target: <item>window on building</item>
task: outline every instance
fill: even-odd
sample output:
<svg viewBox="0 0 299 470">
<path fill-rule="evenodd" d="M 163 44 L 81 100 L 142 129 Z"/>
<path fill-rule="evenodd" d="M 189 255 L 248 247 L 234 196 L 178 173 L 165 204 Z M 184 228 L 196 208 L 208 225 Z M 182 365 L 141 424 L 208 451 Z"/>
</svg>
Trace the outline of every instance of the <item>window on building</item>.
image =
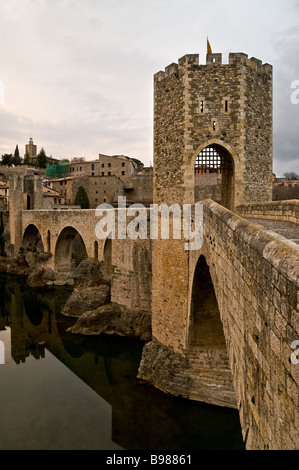
<svg viewBox="0 0 299 470">
<path fill-rule="evenodd" d="M 200 102 L 200 112 L 203 113 L 204 111 L 204 102 L 202 99 Z"/>
<path fill-rule="evenodd" d="M 91 164 L 91 170 L 94 171 L 95 167 L 95 165 L 93 164 Z"/>
<path fill-rule="evenodd" d="M 104 162 L 103 164 L 102 162 L 101 167 L 104 168 L 105 166 Z"/>
<path fill-rule="evenodd" d="M 122 171 L 122 176 L 126 175 L 125 174 L 125 171 Z"/>
<path fill-rule="evenodd" d="M 125 162 L 122 162 L 122 167 L 125 167 Z"/>
<path fill-rule="evenodd" d="M 101 172 L 101 176 L 104 176 L 106 174 L 103 172 Z"/>
<path fill-rule="evenodd" d="M 111 176 L 111 172 L 108 172 L 108 176 Z"/>
<path fill-rule="evenodd" d="M 111 168 L 111 163 L 108 163 L 108 168 Z"/>
</svg>

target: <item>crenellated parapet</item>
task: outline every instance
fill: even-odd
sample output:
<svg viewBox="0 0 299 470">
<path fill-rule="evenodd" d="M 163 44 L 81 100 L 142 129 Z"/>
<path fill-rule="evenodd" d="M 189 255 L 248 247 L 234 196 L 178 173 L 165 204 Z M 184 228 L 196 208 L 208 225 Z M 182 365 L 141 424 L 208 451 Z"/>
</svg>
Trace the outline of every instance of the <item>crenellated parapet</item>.
<svg viewBox="0 0 299 470">
<path fill-rule="evenodd" d="M 177 63 L 172 63 L 165 68 L 165 71 L 159 71 L 154 75 L 155 81 L 159 82 L 168 77 L 177 75 L 177 77 L 188 68 L 193 67 L 198 67 L 200 68 L 213 66 L 214 67 L 244 66 L 249 67 L 256 72 L 271 77 L 272 75 L 272 67 L 269 63 L 264 63 L 260 60 L 253 57 L 248 59 L 248 55 L 244 53 L 230 53 L 228 57 L 228 63 L 224 65 L 221 53 L 212 53 L 206 55 L 206 64 L 199 64 L 199 54 L 187 54 L 180 58 Z"/>
</svg>

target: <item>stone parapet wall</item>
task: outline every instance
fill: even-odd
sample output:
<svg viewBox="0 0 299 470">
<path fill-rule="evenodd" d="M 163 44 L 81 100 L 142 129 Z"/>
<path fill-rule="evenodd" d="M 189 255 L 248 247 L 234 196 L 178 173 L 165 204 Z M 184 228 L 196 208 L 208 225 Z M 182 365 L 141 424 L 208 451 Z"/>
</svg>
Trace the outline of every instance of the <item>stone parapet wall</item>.
<svg viewBox="0 0 299 470">
<path fill-rule="evenodd" d="M 237 212 L 240 216 L 248 218 L 277 220 L 282 221 L 297 223 L 299 223 L 299 200 L 289 200 L 285 201 L 280 201 L 264 202 L 245 204 L 239 205 L 237 208 Z"/>
<path fill-rule="evenodd" d="M 299 339 L 299 247 L 286 239 L 250 223 L 211 201 L 206 201 L 204 205 L 204 243 L 201 253 L 205 255 L 211 273 L 223 326 L 238 404 L 244 439 L 248 449 L 299 449 L 299 365 L 292 364 L 290 360 L 293 351 L 290 344 Z"/>
</svg>

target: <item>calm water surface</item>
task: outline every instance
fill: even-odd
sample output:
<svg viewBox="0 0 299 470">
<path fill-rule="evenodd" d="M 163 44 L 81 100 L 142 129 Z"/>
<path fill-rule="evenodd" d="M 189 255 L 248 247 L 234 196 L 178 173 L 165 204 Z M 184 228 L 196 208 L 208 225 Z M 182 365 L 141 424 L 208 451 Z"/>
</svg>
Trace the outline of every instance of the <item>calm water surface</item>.
<svg viewBox="0 0 299 470">
<path fill-rule="evenodd" d="M 136 379 L 143 343 L 135 340 L 105 335 L 94 337 L 77 336 L 64 332 L 74 321 L 61 316 L 61 309 L 71 292 L 65 288 L 31 290 L 20 280 L 0 274 L 0 340 L 5 344 L 5 364 L 0 366 L 0 399 L 1 407 L 0 450 L 88 450 L 244 450 L 238 412 L 206 405 L 165 395 L 151 386 L 138 383 Z"/>
</svg>

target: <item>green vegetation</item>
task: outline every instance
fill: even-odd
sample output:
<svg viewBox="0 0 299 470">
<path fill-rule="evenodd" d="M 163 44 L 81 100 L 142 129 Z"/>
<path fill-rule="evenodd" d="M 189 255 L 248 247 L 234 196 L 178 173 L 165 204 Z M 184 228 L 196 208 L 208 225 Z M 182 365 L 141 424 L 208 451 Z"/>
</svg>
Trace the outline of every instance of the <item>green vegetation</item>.
<svg viewBox="0 0 299 470">
<path fill-rule="evenodd" d="M 44 149 L 42 148 L 38 155 L 37 154 L 37 159 L 38 167 L 41 168 L 46 168 L 47 163 L 47 159 L 46 154 Z"/>
<path fill-rule="evenodd" d="M 85 187 L 80 186 L 78 189 L 75 200 L 75 205 L 77 205 L 81 207 L 81 209 L 89 209 L 90 203 L 89 205 L 89 200 L 86 192 L 84 188 Z"/>
</svg>

